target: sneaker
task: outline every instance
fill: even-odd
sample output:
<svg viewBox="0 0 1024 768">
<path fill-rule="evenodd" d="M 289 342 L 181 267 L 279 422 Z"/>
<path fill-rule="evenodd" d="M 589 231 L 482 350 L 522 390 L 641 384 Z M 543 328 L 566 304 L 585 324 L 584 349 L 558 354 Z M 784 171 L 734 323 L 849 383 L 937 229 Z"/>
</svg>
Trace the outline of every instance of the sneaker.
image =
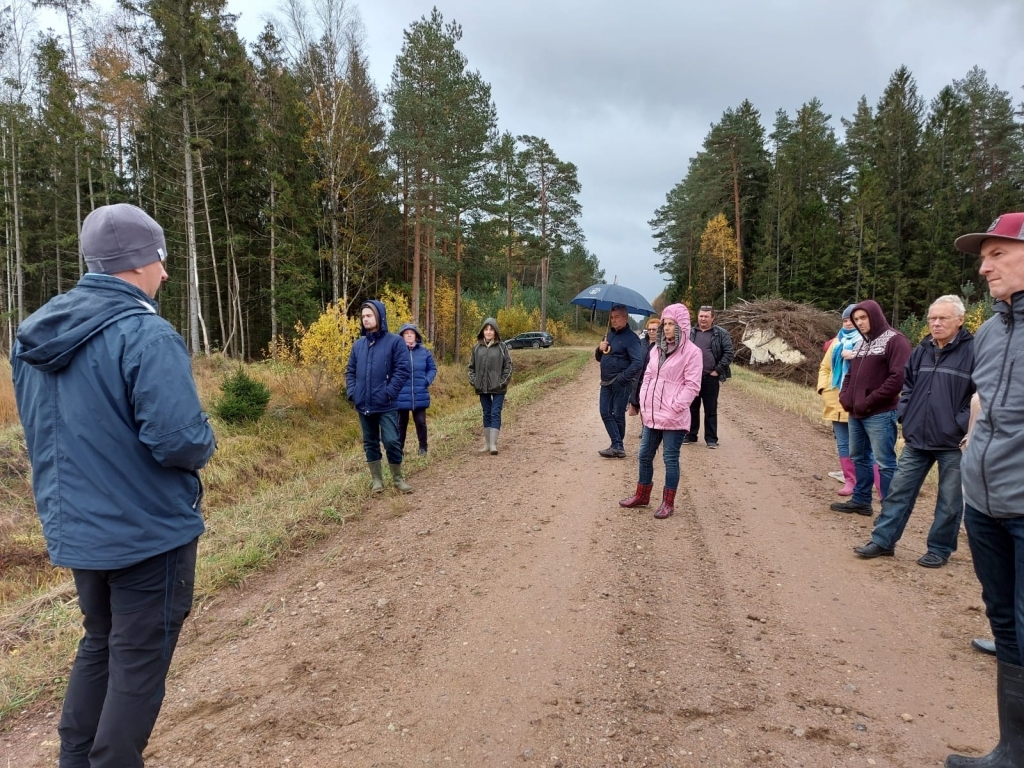
<svg viewBox="0 0 1024 768">
<path fill-rule="evenodd" d="M 597 451 L 599 455 L 606 458 L 617 458 L 618 450 L 612 447 L 611 447 Z"/>
<path fill-rule="evenodd" d="M 863 546 L 855 548 L 854 551 L 860 557 L 867 559 L 875 558 L 881 556 L 894 556 L 894 549 L 887 549 L 880 546 L 872 541 L 870 541 Z"/>
<path fill-rule="evenodd" d="M 614 458 L 626 458 L 627 455 L 624 449 L 615 449 Z"/>
<path fill-rule="evenodd" d="M 927 552 L 917 560 L 917 564 L 923 567 L 930 568 L 939 568 L 946 564 L 947 560 L 939 555 L 930 551 Z"/>
<path fill-rule="evenodd" d="M 710 449 L 716 449 L 718 448 L 718 444 L 717 440 L 712 442 L 708 442 L 707 444 L 707 448 Z"/>
<path fill-rule="evenodd" d="M 870 503 L 866 505 L 855 502 L 852 499 L 844 502 L 835 502 L 830 505 L 830 510 L 845 513 L 856 513 L 865 516 L 871 516 L 873 513 Z"/>
<path fill-rule="evenodd" d="M 420 447 L 418 450 L 418 455 L 426 455 L 428 451 L 426 447 Z"/>
<path fill-rule="evenodd" d="M 698 442 L 698 437 L 687 434 L 683 438 L 681 442 L 685 445 L 688 444 L 694 444 Z"/>
</svg>

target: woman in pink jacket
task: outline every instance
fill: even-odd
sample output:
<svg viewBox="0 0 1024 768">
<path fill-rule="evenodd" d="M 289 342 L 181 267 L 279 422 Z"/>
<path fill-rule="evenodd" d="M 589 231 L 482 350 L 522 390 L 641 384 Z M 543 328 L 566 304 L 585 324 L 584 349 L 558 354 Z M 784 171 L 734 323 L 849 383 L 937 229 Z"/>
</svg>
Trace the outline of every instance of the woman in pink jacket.
<svg viewBox="0 0 1024 768">
<path fill-rule="evenodd" d="M 673 304 L 665 308 L 657 335 L 656 345 L 651 351 L 640 392 L 640 414 L 644 426 L 639 453 L 639 479 L 634 496 L 620 501 L 620 506 L 630 508 L 649 505 L 653 483 L 653 461 L 659 446 L 664 443 L 665 482 L 662 502 L 654 516 L 658 519 L 668 518 L 674 511 L 674 500 L 679 480 L 679 454 L 683 439 L 690 427 L 690 405 L 699 392 L 703 368 L 702 353 L 690 340 L 690 312 L 684 304 Z"/>
</svg>

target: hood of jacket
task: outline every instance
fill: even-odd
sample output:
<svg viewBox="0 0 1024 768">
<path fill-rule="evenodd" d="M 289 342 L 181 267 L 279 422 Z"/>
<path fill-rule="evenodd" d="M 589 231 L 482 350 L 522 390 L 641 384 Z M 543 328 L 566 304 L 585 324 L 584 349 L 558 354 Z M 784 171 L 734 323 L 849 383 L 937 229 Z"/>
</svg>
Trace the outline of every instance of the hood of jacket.
<svg viewBox="0 0 1024 768">
<path fill-rule="evenodd" d="M 18 359 L 44 372 L 55 372 L 65 368 L 87 341 L 111 324 L 125 317 L 141 314 L 156 314 L 157 304 L 140 289 L 120 278 L 90 273 L 83 276 L 77 285 L 67 293 L 55 297 L 23 322 L 17 331 Z"/>
<path fill-rule="evenodd" d="M 689 341 L 691 327 L 689 311 L 685 305 L 680 303 L 669 305 L 662 312 L 662 323 L 659 327 L 657 334 L 657 344 L 660 349 L 667 352 L 667 343 L 665 339 L 663 324 L 665 319 L 672 319 L 678 327 L 676 335 L 676 341 L 677 349 Z"/>
<path fill-rule="evenodd" d="M 501 336 L 496 319 L 488 317 L 482 323 L 478 332 L 477 339 L 482 341 L 484 339 L 483 332 L 484 328 L 488 325 L 491 325 L 495 331 L 495 341 L 501 341 Z"/>
<path fill-rule="evenodd" d="M 415 331 L 417 344 L 423 344 L 423 338 L 417 326 L 413 323 L 406 323 L 401 326 L 398 332 L 398 336 L 402 336 L 406 330 L 411 330 Z"/>
<path fill-rule="evenodd" d="M 862 310 L 866 312 L 869 318 L 871 327 L 869 333 L 865 338 L 869 340 L 877 338 L 887 331 L 892 330 L 880 305 L 873 300 L 865 300 L 854 307 L 854 313 L 858 310 Z"/>
<path fill-rule="evenodd" d="M 377 300 L 368 300 L 361 305 L 360 311 L 364 308 L 368 307 L 375 311 L 378 319 L 378 326 L 376 330 L 371 332 L 367 331 L 360 320 L 361 332 L 361 336 L 366 336 L 379 333 L 383 335 L 388 333 L 388 328 L 385 307 L 383 303 Z"/>
</svg>

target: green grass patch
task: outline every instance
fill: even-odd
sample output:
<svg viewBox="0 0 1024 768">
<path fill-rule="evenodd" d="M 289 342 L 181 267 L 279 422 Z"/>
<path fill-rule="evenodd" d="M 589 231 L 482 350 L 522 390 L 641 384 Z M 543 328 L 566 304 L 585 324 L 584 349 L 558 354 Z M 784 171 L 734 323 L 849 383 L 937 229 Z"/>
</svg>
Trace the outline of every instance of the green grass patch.
<svg viewBox="0 0 1024 768">
<path fill-rule="evenodd" d="M 219 590 L 244 582 L 247 577 L 285 555 L 302 550 L 359 517 L 371 494 L 357 419 L 352 408 L 337 401 L 334 407 L 309 410 L 272 400 L 267 414 L 255 424 L 233 426 L 214 420 L 219 449 L 203 474 L 207 492 L 204 508 L 208 532 L 200 539 L 196 601 L 209 601 Z M 7 530 L 0 529 L 0 542 L 36 531 L 30 543 L 44 558 L 36 573 L 47 573 L 47 579 L 35 584 L 25 575 L 18 590 L 0 602 L 0 720 L 29 706 L 61 697 L 81 630 L 74 588 L 66 571 L 45 566 L 45 551 L 35 515 L 11 515 Z M 408 454 L 403 466 L 409 476 L 431 461 L 465 451 L 480 424 L 480 407 L 462 364 L 440 366 L 428 415 L 430 454 L 425 457 Z M 549 389 L 572 380 L 590 360 L 589 350 L 555 349 L 512 351 L 515 373 L 504 411 L 512 422 L 518 410 L 541 397 Z M 8 489 L 14 498 L 0 504 L 20 510 L 32 505 L 27 478 L 18 476 Z M 216 397 L 216 379 L 197 361 L 197 378 L 204 403 Z M 261 378 L 263 363 L 246 367 L 255 378 Z M 410 429 L 409 445 L 415 445 L 415 431 Z"/>
</svg>

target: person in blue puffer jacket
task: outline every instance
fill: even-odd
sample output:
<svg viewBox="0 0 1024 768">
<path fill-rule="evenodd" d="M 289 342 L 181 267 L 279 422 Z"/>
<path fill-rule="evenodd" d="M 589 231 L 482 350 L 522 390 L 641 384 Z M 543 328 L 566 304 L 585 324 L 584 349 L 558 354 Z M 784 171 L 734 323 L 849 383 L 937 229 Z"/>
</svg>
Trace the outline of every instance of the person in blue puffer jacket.
<svg viewBox="0 0 1024 768">
<path fill-rule="evenodd" d="M 411 363 L 411 378 L 398 396 L 399 438 L 404 449 L 410 413 L 411 412 L 417 435 L 420 455 L 426 454 L 428 449 L 426 414 L 426 410 L 430 405 L 430 387 L 437 375 L 437 367 L 432 353 L 424 346 L 422 337 L 415 324 L 406 322 L 400 329 L 399 334 L 405 342 Z"/>
<path fill-rule="evenodd" d="M 142 210 L 126 203 L 95 208 L 83 222 L 79 245 L 89 272 L 68 293 L 56 296 L 20 324 L 11 357 L 15 395 L 32 469 L 35 500 L 51 562 L 72 569 L 85 631 L 73 663 L 59 726 L 61 767 L 71 768 L 143 766 L 142 755 L 163 702 L 166 676 L 182 625 L 192 606 L 198 537 L 205 529 L 201 510 L 202 488 L 198 473 L 216 450 L 215 436 L 199 401 L 187 349 L 180 334 L 157 313 L 156 294 L 167 275 L 163 265 L 167 252 L 162 228 Z"/>
<path fill-rule="evenodd" d="M 373 482 L 372 489 L 374 493 L 383 491 L 381 442 L 383 442 L 395 488 L 403 493 L 412 492 L 412 488 L 404 479 L 402 472 L 403 449 L 398 430 L 398 398 L 411 377 L 411 366 L 407 348 L 402 338 L 388 331 L 385 307 L 381 301 L 369 300 L 360 305 L 361 337 L 353 344 L 346 369 L 346 394 L 357 410 L 362 431 L 364 451 Z"/>
</svg>

